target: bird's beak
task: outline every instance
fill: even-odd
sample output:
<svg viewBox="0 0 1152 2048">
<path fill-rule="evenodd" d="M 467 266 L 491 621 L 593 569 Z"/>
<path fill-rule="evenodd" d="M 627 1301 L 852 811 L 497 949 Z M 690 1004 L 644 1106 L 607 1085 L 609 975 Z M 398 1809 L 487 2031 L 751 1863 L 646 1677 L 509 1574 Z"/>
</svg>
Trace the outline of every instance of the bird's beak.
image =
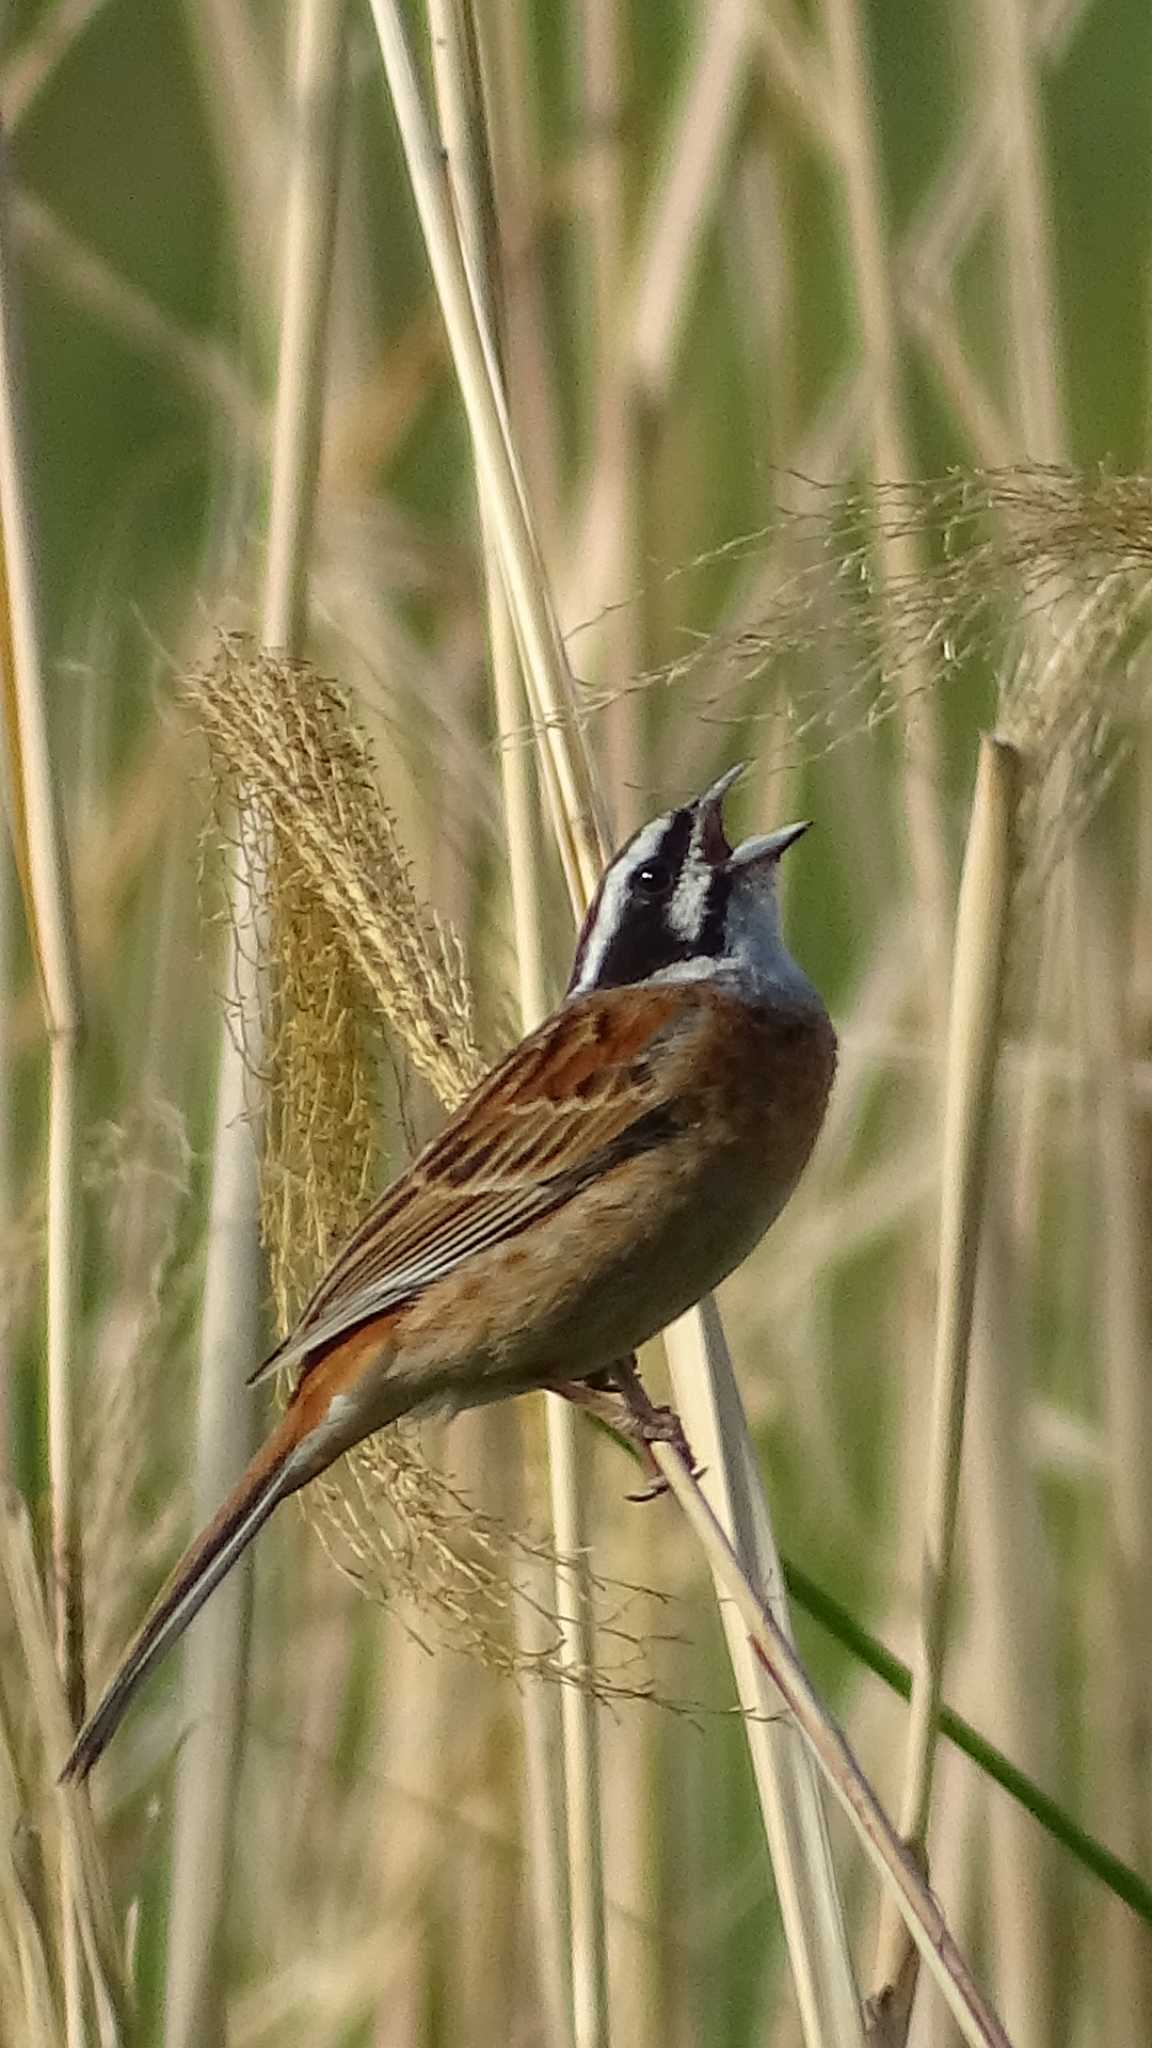
<svg viewBox="0 0 1152 2048">
<path fill-rule="evenodd" d="M 811 820 L 805 820 L 780 828 L 776 832 L 746 840 L 728 856 L 725 865 L 729 871 L 775 861 L 810 828 Z"/>
<path fill-rule="evenodd" d="M 732 850 L 724 831 L 722 813 L 723 800 L 727 792 L 745 772 L 748 763 L 739 763 L 725 772 L 695 800 L 691 808 L 697 812 L 700 820 L 700 847 L 706 859 L 716 868 L 725 865 L 731 857 Z"/>
</svg>

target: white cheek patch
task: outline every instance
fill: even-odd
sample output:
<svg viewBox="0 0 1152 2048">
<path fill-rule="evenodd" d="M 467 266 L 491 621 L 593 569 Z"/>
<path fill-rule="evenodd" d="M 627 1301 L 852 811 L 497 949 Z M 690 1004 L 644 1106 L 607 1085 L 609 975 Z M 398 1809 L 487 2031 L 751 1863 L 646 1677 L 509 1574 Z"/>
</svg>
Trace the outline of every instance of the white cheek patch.
<svg viewBox="0 0 1152 2048">
<path fill-rule="evenodd" d="M 708 866 L 690 859 L 685 864 L 667 907 L 666 920 L 670 930 L 676 937 L 689 942 L 698 937 L 703 931 L 706 910 L 713 879 L 713 870 Z"/>
</svg>

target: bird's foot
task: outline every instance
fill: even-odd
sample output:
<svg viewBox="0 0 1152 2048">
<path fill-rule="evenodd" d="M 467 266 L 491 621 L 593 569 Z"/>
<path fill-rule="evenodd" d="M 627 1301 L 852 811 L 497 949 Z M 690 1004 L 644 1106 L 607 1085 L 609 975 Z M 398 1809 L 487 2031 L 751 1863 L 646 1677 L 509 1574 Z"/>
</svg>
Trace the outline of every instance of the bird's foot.
<svg viewBox="0 0 1152 2048">
<path fill-rule="evenodd" d="M 699 1475 L 678 1414 L 670 1407 L 653 1404 L 642 1383 L 633 1356 L 583 1380 L 559 1385 L 555 1390 L 593 1414 L 635 1447 L 646 1470 L 652 1475 L 648 1486 L 627 1498 L 640 1503 L 659 1498 L 669 1487 L 652 1452 L 653 1444 L 670 1444 L 695 1478 Z"/>
</svg>

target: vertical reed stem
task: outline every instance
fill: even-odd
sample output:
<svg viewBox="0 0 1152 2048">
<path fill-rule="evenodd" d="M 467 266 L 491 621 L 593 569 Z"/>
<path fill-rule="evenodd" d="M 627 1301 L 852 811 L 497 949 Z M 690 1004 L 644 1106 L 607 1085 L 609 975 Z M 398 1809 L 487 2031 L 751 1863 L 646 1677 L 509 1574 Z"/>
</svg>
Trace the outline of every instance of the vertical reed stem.
<svg viewBox="0 0 1152 2048">
<path fill-rule="evenodd" d="M 82 1025 L 82 1006 L 68 855 L 48 741 L 44 652 L 34 518 L 28 495 L 16 278 L 12 252 L 9 162 L 0 137 L 0 670 L 3 674 L 13 845 L 24 892 L 27 926 L 38 971 L 50 1048 L 47 1192 L 46 1380 L 52 1579 L 56 1648 L 68 1709 L 76 1725 L 82 1719 L 85 1699 L 81 1522 L 78 1461 L 76 1291 L 79 1255 L 80 1178 L 76 1154 L 77 1068 Z M 61 1871 L 66 2031 L 69 2048 L 80 2048 L 85 2032 L 85 2001 L 78 1945 L 74 1872 L 66 1849 Z"/>
<path fill-rule="evenodd" d="M 325 363 L 342 137 L 347 25 L 347 0 L 299 0 L 296 69 L 291 97 L 281 322 L 269 498 L 269 529 L 262 637 L 265 645 L 290 657 L 302 655 L 306 633 L 308 572 L 321 444 Z M 213 1175 L 202 1320 L 197 1437 L 198 1518 L 206 1520 L 238 1476 L 252 1447 L 253 1407 L 237 1362 L 254 1354 L 261 1313 L 258 1177 L 245 1100 L 246 1062 L 256 1056 L 260 1027 L 253 924 L 261 916 L 259 856 L 250 843 L 239 846 L 232 905 L 230 1014 L 221 1033 Z M 180 1755 L 167 1992 L 167 2048 L 209 2048 L 224 2035 L 222 1944 L 226 1934 L 251 1578 L 246 1558 L 200 1619 L 185 1650 L 185 1693 L 193 1726 Z"/>
<path fill-rule="evenodd" d="M 567 1862 L 567 1914 L 570 1969 L 561 1988 L 549 1963 L 556 1952 L 552 1925 L 542 1926 L 547 2008 L 554 2033 L 581 2048 L 601 2048 L 608 2038 L 607 1971 L 598 1738 L 595 1700 L 578 1679 L 593 1661 L 576 1416 L 570 1405 L 554 1394 L 545 1401 L 553 1532 L 559 1559 L 555 1574 L 555 1597 L 563 1657 L 573 1676 L 561 1693 Z M 523 1026 L 526 1032 L 542 1020 L 546 1006 L 539 910 L 540 875 L 526 757 L 515 737 L 524 720 L 524 701 L 509 604 L 500 570 L 499 543 L 481 492 L 490 636 L 501 753 Z M 479 102 L 468 75 L 462 26 L 453 0 L 428 0 L 439 116 L 449 179 L 473 290 L 491 335 L 496 329 L 485 237 L 476 137 L 469 110 Z M 549 1918 L 564 1895 L 557 1870 L 541 1869 L 542 1889 L 536 1907 Z M 538 1689 L 532 1685 L 526 1702 L 525 1739 L 539 1745 L 543 1738 Z M 570 2010 L 559 2011 L 559 1991 Z"/>
<path fill-rule="evenodd" d="M 958 1498 L 971 1331 L 1009 933 L 1009 916 L 1014 864 L 1014 827 L 1021 767 L 1018 750 L 994 734 L 983 737 L 958 905 L 945 1090 L 936 1334 L 922 1558 L 922 1600 L 909 1721 L 900 1829 L 907 1841 L 923 1846 L 931 1803 Z M 902 1944 L 900 1929 L 887 1917 L 882 1931 L 877 1971 L 881 1985 L 896 1980 Z"/>
</svg>

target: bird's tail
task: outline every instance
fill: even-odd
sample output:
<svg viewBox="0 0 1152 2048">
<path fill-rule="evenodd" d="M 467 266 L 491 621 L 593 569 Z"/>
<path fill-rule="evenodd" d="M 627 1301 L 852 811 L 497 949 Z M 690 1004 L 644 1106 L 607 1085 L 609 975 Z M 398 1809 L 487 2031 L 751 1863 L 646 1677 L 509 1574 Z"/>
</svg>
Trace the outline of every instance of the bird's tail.
<svg viewBox="0 0 1152 2048">
<path fill-rule="evenodd" d="M 189 1548 L 155 1603 L 102 1699 L 81 1728 L 61 1775 L 63 1780 L 79 1780 L 86 1776 L 109 1742 L 141 1683 L 178 1638 L 281 1501 L 299 1483 L 291 1474 L 290 1459 L 296 1441 L 282 1423 L 256 1457 L 210 1524 Z"/>
</svg>

